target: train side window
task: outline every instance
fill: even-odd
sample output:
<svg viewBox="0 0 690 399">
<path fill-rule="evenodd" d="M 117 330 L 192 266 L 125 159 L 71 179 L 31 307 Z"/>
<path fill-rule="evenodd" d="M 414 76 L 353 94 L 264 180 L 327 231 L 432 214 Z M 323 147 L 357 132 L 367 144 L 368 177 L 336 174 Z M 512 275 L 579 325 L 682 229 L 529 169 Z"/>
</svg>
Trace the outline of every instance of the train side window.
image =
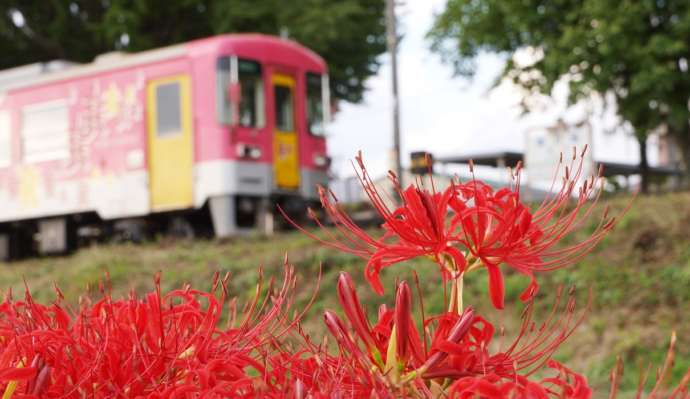
<svg viewBox="0 0 690 399">
<path fill-rule="evenodd" d="M 217 109 L 218 119 L 221 124 L 231 125 L 233 121 L 233 99 L 229 98 L 229 88 L 233 80 L 233 74 L 240 87 L 240 103 L 237 110 L 239 114 L 238 125 L 248 127 L 261 128 L 265 126 L 265 112 L 264 89 L 261 65 L 257 62 L 249 60 L 230 57 L 220 57 L 217 64 Z"/>
<path fill-rule="evenodd" d="M 324 111 L 323 88 L 322 76 L 314 73 L 307 73 L 306 77 L 307 85 L 307 124 L 309 133 L 316 136 L 322 136 L 325 134 Z"/>
<path fill-rule="evenodd" d="M 275 100 L 276 130 L 287 132 L 293 132 L 294 128 L 293 117 L 294 113 L 293 106 L 293 97 L 291 88 L 284 86 L 276 85 L 274 94 Z"/>
<path fill-rule="evenodd" d="M 67 102 L 62 100 L 26 105 L 22 110 L 22 117 L 21 140 L 23 161 L 29 163 L 68 159 L 70 155 L 69 123 Z"/>
<path fill-rule="evenodd" d="M 216 73 L 216 111 L 218 119 L 218 123 L 225 125 L 230 125 L 232 122 L 232 109 L 229 97 L 229 87 L 231 82 L 230 61 L 230 57 L 220 57 L 217 62 Z"/>
<path fill-rule="evenodd" d="M 181 101 L 180 86 L 179 82 L 172 82 L 170 83 L 162 84 L 156 87 L 156 114 L 157 132 L 158 136 L 168 136 L 178 134 L 182 132 L 181 117 Z"/>
<path fill-rule="evenodd" d="M 11 133 L 10 116 L 7 111 L 2 111 L 0 114 L 0 168 L 10 166 L 12 161 L 11 156 Z"/>
</svg>

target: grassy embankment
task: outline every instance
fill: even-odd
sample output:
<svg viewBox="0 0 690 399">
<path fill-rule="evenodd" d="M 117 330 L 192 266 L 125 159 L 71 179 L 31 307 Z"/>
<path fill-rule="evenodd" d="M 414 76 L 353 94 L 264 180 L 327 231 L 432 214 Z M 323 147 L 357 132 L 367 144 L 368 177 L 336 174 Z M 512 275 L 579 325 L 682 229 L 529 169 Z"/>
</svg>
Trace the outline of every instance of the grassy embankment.
<svg viewBox="0 0 690 399">
<path fill-rule="evenodd" d="M 690 194 L 685 193 L 638 198 L 632 209 L 594 252 L 574 267 L 539 277 L 541 288 L 537 304 L 536 320 L 545 315 L 554 298 L 555 286 L 577 284 L 579 303 L 584 305 L 588 287 L 594 292 L 593 307 L 582 325 L 557 353 L 557 359 L 566 360 L 574 370 L 584 371 L 595 386 L 608 387 L 608 373 L 619 354 L 626 362 L 624 386 L 629 389 L 636 385 L 638 375 L 648 361 L 660 365 L 664 357 L 671 331 L 677 331 L 678 337 L 675 382 L 690 365 L 690 217 Z M 22 295 L 24 278 L 38 301 L 47 302 L 53 299 L 53 281 L 60 286 L 68 301 L 76 302 L 89 285 L 94 289 L 105 272 L 109 272 L 115 296 L 123 295 L 131 289 L 142 293 L 152 288 L 152 275 L 161 270 L 164 291 L 188 282 L 199 289 L 208 289 L 214 271 L 232 271 L 232 292 L 244 298 L 252 295 L 257 275 L 257 267 L 263 265 L 267 275 L 280 276 L 283 257 L 286 251 L 298 271 L 299 285 L 297 307 L 304 303 L 313 291 L 320 263 L 323 267 L 322 287 L 305 323 L 305 328 L 316 333 L 323 332 L 320 316 L 324 308 L 338 309 L 334 292 L 338 270 L 349 270 L 361 284 L 359 291 L 364 301 L 372 305 L 370 314 L 373 318 L 377 305 L 383 301 L 390 303 L 395 278 L 410 278 L 411 265 L 418 270 L 424 291 L 428 293 L 426 306 L 437 310 L 442 301 L 437 268 L 427 261 L 421 260 L 387 269 L 382 276 L 388 294 L 383 299 L 376 296 L 362 280 L 363 262 L 355 257 L 319 247 L 309 239 L 297 233 L 283 233 L 270 238 L 250 237 L 219 241 L 178 242 L 163 240 L 142 245 L 100 246 L 82 250 L 70 257 L 35 259 L 4 265 L 0 270 L 0 287 L 4 291 L 11 286 L 17 296 Z M 486 290 L 486 275 L 482 272 L 470 275 L 466 284 L 465 300 L 487 314 L 489 319 L 505 326 L 509 336 L 517 324 L 521 307 L 517 297 L 528 281 L 512 273 L 506 280 L 507 310 L 502 313 L 491 312 Z M 615 209 L 621 209 L 629 199 L 619 198 L 607 202 Z M 587 235 L 587 227 L 579 237 Z"/>
</svg>

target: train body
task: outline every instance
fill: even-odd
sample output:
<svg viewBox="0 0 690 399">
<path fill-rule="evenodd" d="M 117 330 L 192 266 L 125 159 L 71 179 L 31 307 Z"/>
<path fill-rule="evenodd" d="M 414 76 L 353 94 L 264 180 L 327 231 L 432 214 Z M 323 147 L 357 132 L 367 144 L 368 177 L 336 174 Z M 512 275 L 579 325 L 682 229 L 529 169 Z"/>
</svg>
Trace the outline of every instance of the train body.
<svg viewBox="0 0 690 399">
<path fill-rule="evenodd" d="M 252 34 L 219 36 L 135 54 L 106 54 L 89 63 L 13 80 L 12 74 L 21 75 L 19 69 L 0 72 L 0 259 L 24 253 L 28 242 L 40 253 L 62 252 L 83 235 L 123 232 L 132 235 L 152 224 L 185 231 L 205 213 L 215 236 L 230 236 L 239 230 L 270 222 L 272 204 L 281 203 L 289 210 L 318 199 L 314 185 L 327 183 L 328 162 L 324 129 L 330 110 L 326 64 L 318 55 L 294 42 L 269 36 Z"/>
</svg>

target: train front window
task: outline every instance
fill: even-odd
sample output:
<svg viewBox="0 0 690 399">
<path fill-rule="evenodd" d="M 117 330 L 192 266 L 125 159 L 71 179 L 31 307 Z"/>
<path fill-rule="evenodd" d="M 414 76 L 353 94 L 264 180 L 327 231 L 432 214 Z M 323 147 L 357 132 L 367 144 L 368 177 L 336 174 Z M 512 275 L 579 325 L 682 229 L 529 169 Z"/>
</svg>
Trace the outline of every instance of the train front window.
<svg viewBox="0 0 690 399">
<path fill-rule="evenodd" d="M 307 123 L 309 131 L 312 135 L 319 136 L 325 135 L 323 85 L 322 76 L 314 73 L 307 73 L 306 77 L 307 83 Z"/>
<path fill-rule="evenodd" d="M 276 84 L 274 93 L 275 101 L 276 129 L 285 132 L 290 132 L 294 131 L 293 116 L 293 104 L 292 91 L 289 87 L 277 85 Z"/>
<path fill-rule="evenodd" d="M 239 79 L 241 90 L 240 115 L 239 119 L 240 125 L 251 127 L 264 127 L 264 108 L 263 83 L 260 65 L 256 62 L 240 59 L 238 63 Z"/>
<path fill-rule="evenodd" d="M 219 123 L 229 125 L 235 124 L 246 127 L 261 128 L 265 126 L 264 93 L 261 65 L 254 61 L 232 57 L 222 57 L 218 59 L 217 72 L 217 98 Z M 238 83 L 240 98 L 239 107 L 235 106 L 237 99 L 230 98 L 230 88 L 233 83 Z"/>
</svg>

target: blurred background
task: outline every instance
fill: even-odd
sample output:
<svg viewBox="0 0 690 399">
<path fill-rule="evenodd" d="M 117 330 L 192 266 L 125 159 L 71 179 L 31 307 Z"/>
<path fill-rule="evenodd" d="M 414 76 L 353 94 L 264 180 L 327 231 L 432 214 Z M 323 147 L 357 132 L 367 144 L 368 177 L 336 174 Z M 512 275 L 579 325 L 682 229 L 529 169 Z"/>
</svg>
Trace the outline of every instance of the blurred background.
<svg viewBox="0 0 690 399">
<path fill-rule="evenodd" d="M 588 375 L 594 385 L 605 387 L 617 355 L 626 359 L 625 389 L 634 389 L 640 369 L 663 358 L 672 331 L 679 331 L 676 379 L 690 366 L 690 193 L 690 2 L 679 0 L 612 1 L 608 0 L 303 0 L 288 2 L 276 0 L 93 0 L 5 1 L 0 4 L 0 258 L 0 287 L 22 291 L 23 278 L 41 301 L 51 300 L 55 281 L 73 303 L 108 272 L 117 294 L 150 289 L 154 272 L 162 269 L 164 285 L 171 289 L 187 281 L 204 288 L 215 270 L 232 270 L 238 295 L 250 295 L 259 265 L 270 275 L 278 275 L 285 250 L 303 275 L 303 305 L 313 287 L 313 274 L 323 265 L 322 292 L 331 293 L 338 269 L 349 269 L 361 282 L 361 260 L 321 248 L 297 233 L 284 230 L 275 203 L 296 217 L 318 202 L 314 184 L 326 184 L 374 230 L 350 160 L 361 150 L 371 174 L 386 188 L 386 171 L 393 170 L 407 183 L 431 171 L 442 185 L 452 177 L 470 178 L 468 162 L 474 159 L 476 176 L 498 187 L 511 183 L 509 168 L 523 164 L 524 199 L 536 202 L 547 194 L 560 154 L 588 146 L 584 173 L 605 172 L 604 205 L 622 210 L 633 192 L 642 192 L 616 230 L 588 257 L 570 269 L 545 276 L 539 306 L 548 309 L 558 284 L 577 284 L 583 304 L 589 286 L 594 290 L 594 305 L 587 319 L 557 356 Z M 420 270 L 425 292 L 439 292 L 435 266 L 418 261 L 383 274 L 389 285 L 397 278 L 409 276 L 410 264 Z M 521 306 L 516 297 L 527 282 L 520 276 L 510 276 L 506 282 L 511 309 L 491 316 L 509 327 L 517 324 Z M 477 298 L 485 298 L 486 277 L 478 274 L 468 285 Z M 335 303 L 322 294 L 309 313 L 315 315 Z M 375 305 L 382 301 L 361 285 L 365 300 Z M 318 322 L 308 321 L 306 327 L 321 331 Z M 595 227 L 594 219 L 579 238 Z"/>
</svg>

